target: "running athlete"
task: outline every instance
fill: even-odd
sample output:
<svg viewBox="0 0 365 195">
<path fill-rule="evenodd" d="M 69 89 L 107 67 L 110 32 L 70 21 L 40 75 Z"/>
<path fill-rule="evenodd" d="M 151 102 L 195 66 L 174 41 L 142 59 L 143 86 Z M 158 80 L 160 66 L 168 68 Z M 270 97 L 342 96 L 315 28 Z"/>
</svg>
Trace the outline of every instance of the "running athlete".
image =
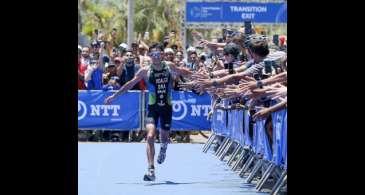
<svg viewBox="0 0 365 195">
<path fill-rule="evenodd" d="M 119 95 L 129 90 L 137 83 L 141 80 L 144 79 L 149 91 L 148 108 L 148 113 L 146 119 L 147 141 L 147 147 L 148 169 L 147 173 L 143 176 L 145 181 L 155 181 L 155 176 L 154 159 L 155 151 L 154 147 L 156 128 L 159 120 L 160 121 L 161 131 L 160 130 L 161 144 L 160 151 L 156 161 L 160 164 L 163 163 L 166 157 L 166 152 L 169 140 L 169 131 L 171 126 L 172 116 L 172 104 L 171 100 L 172 96 L 172 71 L 177 76 L 181 75 L 182 76 L 194 73 L 185 68 L 178 67 L 171 62 L 162 61 L 163 57 L 163 45 L 156 43 L 150 46 L 150 55 L 153 63 L 149 66 L 144 67 L 137 72 L 134 78 L 121 87 L 119 91 L 105 99 L 105 104 L 109 104 Z"/>
</svg>

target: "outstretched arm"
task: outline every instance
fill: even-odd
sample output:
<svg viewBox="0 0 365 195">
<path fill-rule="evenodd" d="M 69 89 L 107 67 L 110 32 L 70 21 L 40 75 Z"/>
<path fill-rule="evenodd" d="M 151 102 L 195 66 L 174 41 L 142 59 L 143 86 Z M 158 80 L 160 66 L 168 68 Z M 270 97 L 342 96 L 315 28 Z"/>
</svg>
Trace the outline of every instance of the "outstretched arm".
<svg viewBox="0 0 365 195">
<path fill-rule="evenodd" d="M 184 76 L 193 74 L 193 72 L 187 68 L 181 67 L 176 66 L 174 63 L 170 62 L 167 62 L 165 63 L 169 66 L 171 70 L 175 72 L 179 75 L 180 75 Z"/>
<path fill-rule="evenodd" d="M 136 74 L 134 78 L 126 83 L 115 93 L 111 96 L 110 96 L 105 100 L 105 104 L 110 104 L 112 100 L 116 99 L 115 98 L 123 93 L 124 93 L 130 89 L 141 80 L 145 77 L 147 73 L 147 69 L 145 68 L 141 68 Z"/>
<path fill-rule="evenodd" d="M 253 115 L 253 119 L 256 120 L 268 117 L 271 113 L 278 111 L 287 107 L 287 100 L 285 100 L 273 106 L 268 108 L 264 108 L 258 112 Z"/>
</svg>

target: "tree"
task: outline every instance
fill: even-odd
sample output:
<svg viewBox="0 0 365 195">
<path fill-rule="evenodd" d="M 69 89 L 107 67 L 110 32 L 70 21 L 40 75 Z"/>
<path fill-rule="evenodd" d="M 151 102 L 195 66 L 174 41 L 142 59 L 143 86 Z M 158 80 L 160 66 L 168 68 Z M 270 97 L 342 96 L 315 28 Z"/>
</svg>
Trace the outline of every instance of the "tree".
<svg viewBox="0 0 365 195">
<path fill-rule="evenodd" d="M 119 32 L 117 38 L 119 42 L 126 41 L 127 23 L 127 0 L 110 0 L 106 1 L 88 0 L 80 0 L 80 8 L 79 6 L 80 13 L 83 23 L 82 28 L 82 32 L 92 37 L 93 30 L 97 29 L 101 29 L 109 33 L 113 28 L 117 28 Z M 136 0 L 135 14 L 134 23 L 135 21 L 134 30 L 135 34 L 139 33 L 150 32 L 153 41 L 162 41 L 164 36 L 171 30 L 178 30 L 179 24 L 179 17 L 177 9 L 178 7 L 177 0 Z"/>
</svg>

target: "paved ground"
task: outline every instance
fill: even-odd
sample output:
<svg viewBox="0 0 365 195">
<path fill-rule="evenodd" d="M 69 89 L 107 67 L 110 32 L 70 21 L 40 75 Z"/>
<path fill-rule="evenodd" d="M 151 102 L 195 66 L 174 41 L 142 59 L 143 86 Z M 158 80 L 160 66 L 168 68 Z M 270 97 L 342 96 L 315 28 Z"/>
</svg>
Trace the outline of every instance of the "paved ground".
<svg viewBox="0 0 365 195">
<path fill-rule="evenodd" d="M 253 185 L 243 184 L 243 179 L 239 177 L 229 169 L 225 162 L 221 162 L 211 153 L 204 154 L 202 151 L 203 144 L 170 144 L 168 149 L 167 158 L 163 165 L 156 164 L 156 174 L 157 178 L 155 182 L 146 182 L 142 180 L 144 174 L 146 170 L 146 148 L 145 144 L 139 143 L 85 143 L 80 142 L 78 152 L 78 187 L 79 195 L 240 195 L 267 194 L 265 193 L 256 193 Z M 156 149 L 156 153 L 160 150 Z"/>
</svg>

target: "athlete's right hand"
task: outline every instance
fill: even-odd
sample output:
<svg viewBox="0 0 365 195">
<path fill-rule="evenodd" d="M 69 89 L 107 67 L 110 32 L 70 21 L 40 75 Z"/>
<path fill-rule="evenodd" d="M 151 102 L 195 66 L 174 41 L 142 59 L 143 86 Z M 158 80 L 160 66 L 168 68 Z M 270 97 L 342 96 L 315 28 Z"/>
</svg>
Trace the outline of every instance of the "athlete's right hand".
<svg viewBox="0 0 365 195">
<path fill-rule="evenodd" d="M 112 103 L 111 102 L 116 98 L 113 96 L 114 95 L 107 97 L 104 102 L 104 104 L 108 105 Z"/>
</svg>

